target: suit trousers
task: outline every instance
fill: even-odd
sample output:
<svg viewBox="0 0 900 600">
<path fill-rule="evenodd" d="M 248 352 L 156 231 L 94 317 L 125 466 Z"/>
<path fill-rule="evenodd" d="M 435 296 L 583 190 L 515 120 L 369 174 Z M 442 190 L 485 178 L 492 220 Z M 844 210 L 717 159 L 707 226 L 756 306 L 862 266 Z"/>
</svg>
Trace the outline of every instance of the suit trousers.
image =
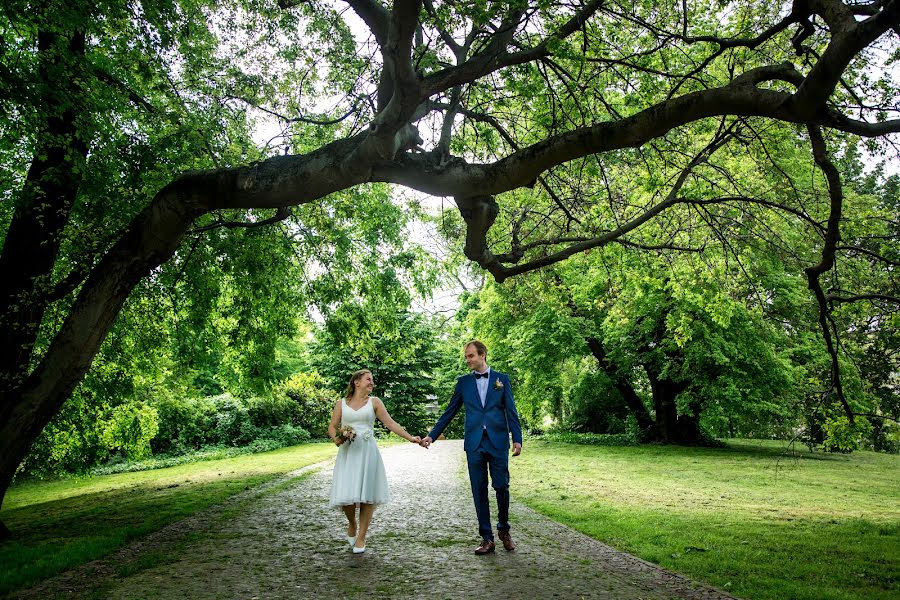
<svg viewBox="0 0 900 600">
<path fill-rule="evenodd" d="M 494 540 L 491 522 L 488 495 L 488 470 L 490 470 L 490 476 L 491 484 L 496 493 L 498 512 L 497 531 L 507 531 L 511 528 L 508 521 L 509 505 L 509 487 L 508 452 L 497 450 L 490 442 L 485 429 L 482 435 L 481 442 L 475 450 L 467 451 L 467 462 L 470 481 L 479 527 L 479 533 L 483 539 Z"/>
</svg>

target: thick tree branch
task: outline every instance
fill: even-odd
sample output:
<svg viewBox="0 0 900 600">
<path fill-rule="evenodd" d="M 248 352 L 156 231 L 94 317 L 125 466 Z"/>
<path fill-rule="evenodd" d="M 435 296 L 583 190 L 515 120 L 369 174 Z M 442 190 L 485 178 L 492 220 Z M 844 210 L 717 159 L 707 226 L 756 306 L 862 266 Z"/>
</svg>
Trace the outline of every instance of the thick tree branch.
<svg viewBox="0 0 900 600">
<path fill-rule="evenodd" d="M 257 221 L 225 221 L 220 219 L 210 224 L 192 229 L 189 233 L 195 234 L 216 229 L 223 228 L 229 229 L 236 228 L 251 228 L 262 227 L 282 221 L 292 215 L 292 209 L 286 206 L 277 208 L 276 214 L 271 217 Z"/>
<path fill-rule="evenodd" d="M 0 423 L 4 423 L 12 398 L 10 394 L 22 380 L 34 355 L 34 347 L 53 287 L 52 276 L 68 221 L 85 171 L 84 166 L 91 134 L 77 118 L 85 92 L 85 58 L 87 34 L 83 31 L 56 31 L 38 31 L 36 56 L 41 110 L 31 158 L 19 197 L 13 204 L 11 218 L 5 232 L 0 259 L 0 329 L 3 335 L 0 345 Z M 0 494 L 10 482 L 0 473 Z M 59 90 L 53 83 L 64 81 Z M 45 13 L 42 18 L 52 21 Z"/>
<path fill-rule="evenodd" d="M 853 252 L 867 255 L 877 261 L 893 266 L 900 266 L 900 262 L 886 258 L 880 254 L 862 247 L 856 246 L 841 245 L 836 247 L 836 250 L 841 251 Z"/>
<path fill-rule="evenodd" d="M 622 148 L 639 147 L 679 126 L 706 118 L 725 115 L 760 116 L 793 123 L 804 123 L 806 111 L 793 111 L 789 93 L 758 88 L 755 84 L 776 79 L 793 80 L 795 71 L 792 65 L 787 64 L 777 67 L 766 67 L 750 71 L 726 86 L 699 91 L 661 102 L 625 119 L 572 130 L 521 149 L 494 163 L 476 166 L 456 158 L 442 165 L 430 164 L 427 157 L 402 157 L 392 163 L 380 163 L 373 172 L 373 180 L 397 183 L 437 196 L 454 196 L 483 193 L 493 195 L 528 185 L 539 174 L 557 165 L 588 155 Z M 865 136 L 900 131 L 900 120 L 871 124 L 851 120 L 833 111 L 820 113 L 811 123 Z"/>
<path fill-rule="evenodd" d="M 825 297 L 826 302 L 849 303 L 866 300 L 871 301 L 879 300 L 889 302 L 900 305 L 900 297 L 898 297 L 882 294 L 870 293 L 872 294 L 860 294 L 852 296 L 841 296 L 833 294 L 827 294 Z"/>
<path fill-rule="evenodd" d="M 350 162 L 368 164 L 375 160 L 390 160 L 402 149 L 419 139 L 418 133 L 410 123 L 416 113 L 423 98 L 420 90 L 421 86 L 412 64 L 413 41 L 417 26 L 422 0 L 396 0 L 391 11 L 387 38 L 381 47 L 384 61 L 384 69 L 379 90 L 379 112 L 370 126 L 369 136 L 349 158 Z M 383 84 L 389 80 L 389 87 Z"/>
<path fill-rule="evenodd" d="M 443 28 L 437 25 L 437 14 L 432 0 L 424 0 L 423 4 L 427 12 L 435 21 L 434 26 L 438 33 L 438 34 L 451 51 L 458 57 L 462 54 L 464 50 L 463 46 L 456 42 L 454 38 Z"/>
<path fill-rule="evenodd" d="M 516 30 L 521 23 L 526 11 L 522 8 L 516 8 L 513 3 L 507 15 L 488 40 L 483 49 L 476 53 L 471 59 L 477 61 L 483 59 L 489 61 L 493 60 L 506 52 L 506 48 L 511 42 L 515 34 Z"/>
<path fill-rule="evenodd" d="M 485 52 L 473 57 L 461 65 L 448 68 L 428 76 L 423 83 L 423 92 L 427 98 L 456 86 L 471 82 L 492 72 L 507 67 L 530 62 L 551 54 L 549 47 L 552 41 L 564 39 L 579 29 L 599 8 L 603 0 L 593 0 L 586 5 L 558 30 L 532 48 L 514 53 L 506 53 L 492 54 Z M 500 46 L 498 42 L 493 48 Z"/>
<path fill-rule="evenodd" d="M 575 254 L 590 249 L 603 246 L 620 238 L 629 232 L 639 227 L 672 206 L 681 202 L 679 193 L 685 183 L 698 165 L 707 161 L 712 154 L 726 143 L 731 137 L 730 131 L 718 135 L 689 162 L 681 171 L 665 199 L 615 229 L 600 236 L 576 243 L 558 252 L 509 268 L 504 267 L 495 255 L 490 251 L 486 240 L 487 232 L 495 219 L 497 210 L 495 204 L 491 207 L 486 206 L 485 198 L 493 202 L 491 197 L 478 197 L 465 199 L 466 203 L 465 208 L 458 198 L 459 206 L 467 225 L 466 257 L 477 262 L 492 274 L 499 283 L 512 276 L 542 268 L 561 261 Z M 513 248 L 505 257 L 522 257 L 518 248 Z M 476 211 L 472 212 L 474 218 L 463 211 L 471 211 L 471 203 L 485 214 L 481 215 Z M 493 213 L 487 212 L 492 207 Z"/>
<path fill-rule="evenodd" d="M 826 144 L 819 129 L 811 125 L 808 130 L 812 147 L 814 160 L 826 177 L 830 202 L 828 222 L 819 264 L 805 268 L 809 288 L 813 293 L 819 306 L 819 323 L 831 360 L 831 375 L 832 389 L 841 403 L 851 424 L 854 422 L 854 414 L 843 392 L 838 351 L 833 335 L 838 334 L 831 318 L 826 295 L 821 287 L 820 276 L 834 267 L 836 248 L 840 238 L 839 226 L 842 213 L 843 195 L 839 172 L 829 158 Z"/>
<path fill-rule="evenodd" d="M 347 3 L 354 11 L 366 24 L 374 36 L 378 44 L 383 47 L 387 42 L 390 26 L 390 13 L 379 0 L 346 0 Z"/>
<path fill-rule="evenodd" d="M 513 151 L 517 151 L 521 148 L 516 141 L 496 118 L 490 115 L 487 115 L 463 108 L 457 108 L 455 111 L 475 121 L 486 123 L 496 130 Z M 576 218 L 562 201 L 543 176 L 538 176 L 537 180 L 570 222 L 580 223 L 580 220 Z M 443 109 L 449 112 L 449 105 L 434 102 L 430 102 L 429 105 L 432 109 Z"/>
<path fill-rule="evenodd" d="M 791 110 L 813 121 L 823 109 L 850 63 L 862 50 L 895 26 L 900 19 L 900 2 L 893 0 L 886 2 L 879 13 L 858 24 L 851 10 L 839 0 L 809 0 L 810 9 L 824 18 L 831 31 L 832 37 L 821 57 L 815 64 L 791 100 Z"/>
</svg>

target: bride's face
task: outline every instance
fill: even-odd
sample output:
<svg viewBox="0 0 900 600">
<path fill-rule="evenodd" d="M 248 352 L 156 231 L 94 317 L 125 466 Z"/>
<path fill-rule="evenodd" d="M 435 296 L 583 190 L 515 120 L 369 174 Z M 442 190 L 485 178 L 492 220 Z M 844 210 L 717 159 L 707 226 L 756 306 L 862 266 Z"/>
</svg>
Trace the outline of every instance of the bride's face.
<svg viewBox="0 0 900 600">
<path fill-rule="evenodd" d="M 356 387 L 360 390 L 369 393 L 373 390 L 374 386 L 374 381 L 372 375 L 367 373 L 361 376 L 357 381 Z"/>
</svg>

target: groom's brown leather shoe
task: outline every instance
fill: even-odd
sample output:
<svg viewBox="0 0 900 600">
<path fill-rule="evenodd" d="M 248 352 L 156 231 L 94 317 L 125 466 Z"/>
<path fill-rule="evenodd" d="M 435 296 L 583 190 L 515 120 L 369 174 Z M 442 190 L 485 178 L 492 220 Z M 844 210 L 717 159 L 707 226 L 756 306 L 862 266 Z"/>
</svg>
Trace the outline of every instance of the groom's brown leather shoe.
<svg viewBox="0 0 900 600">
<path fill-rule="evenodd" d="M 481 543 L 473 552 L 477 555 L 484 555 L 495 551 L 495 543 L 491 540 L 483 539 Z"/>
<path fill-rule="evenodd" d="M 511 537 L 509 531 L 498 531 L 498 536 L 502 543 L 505 550 L 510 551 L 515 550 L 516 546 Z"/>
</svg>

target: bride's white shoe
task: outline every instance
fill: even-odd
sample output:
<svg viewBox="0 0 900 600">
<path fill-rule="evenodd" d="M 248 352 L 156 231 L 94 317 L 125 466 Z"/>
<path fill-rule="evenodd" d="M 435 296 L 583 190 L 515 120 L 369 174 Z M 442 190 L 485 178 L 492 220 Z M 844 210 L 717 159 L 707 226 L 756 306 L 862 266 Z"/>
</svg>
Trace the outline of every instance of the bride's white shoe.
<svg viewBox="0 0 900 600">
<path fill-rule="evenodd" d="M 349 534 L 346 538 L 349 545 L 349 546 L 353 547 L 355 545 L 356 537 L 357 536 L 349 536 Z"/>
<path fill-rule="evenodd" d="M 366 548 L 365 546 L 364 546 L 360 548 L 353 546 L 352 550 L 354 554 L 360 554 L 365 552 Z"/>
</svg>

